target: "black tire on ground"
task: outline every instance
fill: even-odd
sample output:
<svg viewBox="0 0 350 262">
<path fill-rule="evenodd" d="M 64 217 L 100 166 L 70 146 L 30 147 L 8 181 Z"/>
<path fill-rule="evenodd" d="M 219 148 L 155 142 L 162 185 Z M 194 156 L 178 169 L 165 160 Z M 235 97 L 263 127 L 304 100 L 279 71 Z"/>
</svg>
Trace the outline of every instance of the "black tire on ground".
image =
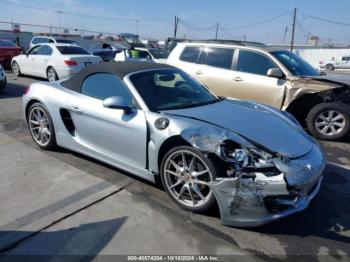
<svg viewBox="0 0 350 262">
<path fill-rule="evenodd" d="M 318 104 L 312 108 L 309 112 L 307 116 L 307 126 L 309 131 L 314 137 L 325 140 L 336 140 L 341 139 L 349 133 L 350 129 L 350 108 L 344 104 L 337 102 L 333 102 L 331 103 L 324 103 Z M 328 134 L 322 133 L 320 129 L 324 127 L 323 123 L 327 122 L 331 122 L 335 128 L 339 128 L 335 134 Z M 333 122 L 328 119 L 321 119 L 321 115 L 322 117 L 329 116 L 329 113 L 333 111 Z M 339 115 L 343 116 L 342 119 L 335 120 Z M 342 128 L 339 127 L 339 123 L 344 123 Z M 322 124 L 317 129 L 316 125 L 318 124 Z M 337 121 L 336 125 L 333 124 Z"/>
<path fill-rule="evenodd" d="M 165 190 L 173 201 L 182 208 L 194 212 L 201 213 L 206 211 L 210 209 L 215 205 L 216 201 L 214 194 L 211 191 L 211 195 L 206 203 L 199 207 L 190 207 L 185 205 L 178 201 L 178 199 L 173 196 L 170 192 L 165 180 L 165 176 L 164 172 L 166 160 L 172 155 L 178 151 L 188 151 L 194 154 L 207 165 L 213 182 L 217 176 L 217 169 L 214 162 L 200 151 L 192 147 L 188 146 L 179 146 L 171 149 L 165 154 L 161 162 L 160 169 L 160 176 L 162 184 Z"/>
<path fill-rule="evenodd" d="M 334 70 L 334 65 L 332 64 L 326 64 L 325 68 L 327 69 L 325 70 Z"/>
<path fill-rule="evenodd" d="M 23 75 L 22 74 L 19 66 L 17 62 L 15 60 L 12 64 L 12 70 L 15 76 L 19 77 Z"/>
<path fill-rule="evenodd" d="M 57 146 L 56 142 L 55 131 L 52 119 L 47 109 L 42 103 L 36 102 L 31 105 L 28 111 L 27 117 L 28 127 L 31 135 L 35 143 L 41 148 L 47 150 L 52 150 L 56 148 Z M 33 133 L 30 127 L 30 119 L 31 113 L 35 108 L 39 108 L 44 111 L 47 117 L 49 123 L 50 129 L 50 137 L 48 143 L 44 145 L 39 144 L 34 137 Z"/>
<path fill-rule="evenodd" d="M 58 76 L 57 73 L 53 67 L 49 67 L 47 70 L 47 79 L 50 83 L 51 82 L 58 80 Z"/>
</svg>

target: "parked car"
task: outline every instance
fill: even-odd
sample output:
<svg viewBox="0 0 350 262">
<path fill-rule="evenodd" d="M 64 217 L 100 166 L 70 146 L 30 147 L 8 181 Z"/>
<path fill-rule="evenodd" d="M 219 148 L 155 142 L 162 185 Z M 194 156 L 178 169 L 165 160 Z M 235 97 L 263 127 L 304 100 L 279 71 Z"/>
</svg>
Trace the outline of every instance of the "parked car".
<svg viewBox="0 0 350 262">
<path fill-rule="evenodd" d="M 6 66 L 10 66 L 12 58 L 15 56 L 19 55 L 22 51 L 22 48 L 17 46 L 12 42 L 7 40 L 0 39 L 0 62 L 4 67 Z"/>
<path fill-rule="evenodd" d="M 135 61 L 150 62 L 154 62 L 150 53 L 147 49 L 138 47 L 132 47 L 134 48 L 126 49 L 116 53 L 115 56 L 114 60 L 117 61 L 121 62 L 126 61 Z"/>
<path fill-rule="evenodd" d="M 217 95 L 258 101 L 290 113 L 296 117 L 302 125 L 307 127 L 311 134 L 318 138 L 328 140 L 341 139 L 349 133 L 350 127 L 350 94 L 349 87 L 350 81 L 343 78 L 322 74 L 295 54 L 289 51 L 250 43 L 240 42 L 236 43 L 178 43 L 169 56 L 167 63 L 179 67 L 208 87 Z"/>
<path fill-rule="evenodd" d="M 333 59 L 334 60 L 330 60 L 320 61 L 319 64 L 320 68 L 323 69 L 329 70 L 342 69 L 350 69 L 350 56 L 344 56 L 340 58 L 342 59 L 337 60 Z"/>
<path fill-rule="evenodd" d="M 92 45 L 89 50 L 91 54 L 101 57 L 103 61 L 107 62 L 112 61 L 113 61 L 117 52 L 120 52 L 126 48 L 123 45 L 115 43 L 98 43 L 93 45 Z"/>
<path fill-rule="evenodd" d="M 7 80 L 5 72 L 1 64 L 0 65 L 0 92 L 4 90 L 7 84 Z"/>
<path fill-rule="evenodd" d="M 29 46 L 29 50 L 30 49 L 36 45 L 41 44 L 49 43 L 58 44 L 64 44 L 79 45 L 77 41 L 68 39 L 66 38 L 61 38 L 42 36 L 34 36 L 31 41 Z"/>
<path fill-rule="evenodd" d="M 115 61 L 148 61 L 160 63 L 165 63 L 167 58 L 169 54 L 168 52 L 161 49 L 155 48 L 138 47 L 134 47 L 129 49 L 125 49 L 122 51 L 117 52 L 115 56 Z"/>
<path fill-rule="evenodd" d="M 221 215 L 221 219 L 224 224 L 238 226 L 258 226 L 303 210 L 317 193 L 320 187 L 325 162 L 321 147 L 300 126 L 292 115 L 258 103 L 218 97 L 181 70 L 164 64 L 137 62 L 115 62 L 98 64 L 84 69 L 68 80 L 50 83 L 39 82 L 32 84 L 23 96 L 23 106 L 30 133 L 37 145 L 43 149 L 52 149 L 58 145 L 102 161 L 150 181 L 154 181 L 159 175 L 167 194 L 182 208 L 197 212 L 206 211 L 217 201 Z"/>
<path fill-rule="evenodd" d="M 65 44 L 41 44 L 35 46 L 24 54 L 14 57 L 11 64 L 13 72 L 16 76 L 27 75 L 46 78 L 50 82 L 69 77 L 78 72 L 85 67 L 94 64 L 99 63 L 103 60 L 101 58 L 90 54 L 87 50 L 80 46 Z"/>
</svg>

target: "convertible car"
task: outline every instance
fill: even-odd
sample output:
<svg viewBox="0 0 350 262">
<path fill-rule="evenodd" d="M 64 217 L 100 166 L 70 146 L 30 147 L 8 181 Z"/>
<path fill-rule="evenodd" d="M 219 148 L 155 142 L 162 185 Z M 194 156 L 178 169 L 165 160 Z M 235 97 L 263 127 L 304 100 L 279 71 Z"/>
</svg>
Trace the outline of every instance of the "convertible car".
<svg viewBox="0 0 350 262">
<path fill-rule="evenodd" d="M 183 208 L 195 212 L 202 212 L 210 208 L 217 202 L 223 224 L 234 226 L 258 226 L 300 211 L 306 208 L 311 200 L 319 191 L 325 162 L 323 154 L 319 146 L 299 125 L 292 115 L 258 103 L 214 96 L 208 89 L 179 69 L 163 64 L 136 62 L 110 62 L 87 67 L 69 79 L 48 83 L 34 83 L 25 92 L 23 99 L 23 106 L 30 133 L 37 145 L 43 149 L 53 149 L 56 145 L 87 155 L 150 181 L 155 181 L 158 175 L 169 197 Z"/>
</svg>

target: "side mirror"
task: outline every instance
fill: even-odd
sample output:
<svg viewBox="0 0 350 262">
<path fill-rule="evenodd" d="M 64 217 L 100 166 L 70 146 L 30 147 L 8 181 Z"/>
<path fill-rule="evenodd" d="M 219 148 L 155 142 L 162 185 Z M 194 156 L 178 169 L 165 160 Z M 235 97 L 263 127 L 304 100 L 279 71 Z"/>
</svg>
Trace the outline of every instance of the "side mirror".
<svg viewBox="0 0 350 262">
<path fill-rule="evenodd" d="M 127 114 L 131 113 L 131 107 L 123 97 L 117 96 L 111 96 L 113 97 L 106 98 L 103 102 L 103 106 L 107 108 L 114 109 L 118 109 L 123 110 L 125 114 Z"/>
<path fill-rule="evenodd" d="M 278 68 L 271 68 L 267 71 L 267 75 L 268 77 L 281 78 L 283 77 L 283 72 Z"/>
</svg>

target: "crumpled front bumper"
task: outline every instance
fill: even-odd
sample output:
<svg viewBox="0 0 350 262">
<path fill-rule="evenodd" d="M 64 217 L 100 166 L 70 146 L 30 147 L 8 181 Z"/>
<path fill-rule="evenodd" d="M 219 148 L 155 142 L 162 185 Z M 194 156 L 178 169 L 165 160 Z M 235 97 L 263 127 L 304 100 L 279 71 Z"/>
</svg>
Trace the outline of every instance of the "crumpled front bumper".
<svg viewBox="0 0 350 262">
<path fill-rule="evenodd" d="M 235 178 L 218 178 L 214 181 L 208 184 L 215 196 L 220 209 L 221 221 L 224 225 L 243 227 L 250 227 L 259 226 L 301 211 L 307 208 L 310 202 L 316 195 L 319 191 L 323 177 L 322 175 L 325 165 L 324 155 L 319 147 L 315 145 L 311 152 L 300 158 L 293 160 L 282 166 L 283 171 L 278 175 L 268 177 L 261 173 L 255 173 L 255 178 L 233 177 Z"/>
</svg>

